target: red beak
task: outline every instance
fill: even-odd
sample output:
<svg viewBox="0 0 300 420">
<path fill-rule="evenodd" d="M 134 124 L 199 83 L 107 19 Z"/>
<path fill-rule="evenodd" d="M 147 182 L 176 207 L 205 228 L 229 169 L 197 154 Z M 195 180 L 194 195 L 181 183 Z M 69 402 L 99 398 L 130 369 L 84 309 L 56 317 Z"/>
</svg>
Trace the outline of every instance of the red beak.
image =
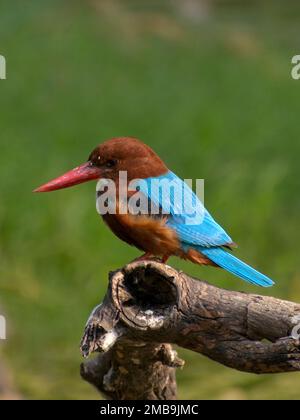
<svg viewBox="0 0 300 420">
<path fill-rule="evenodd" d="M 61 176 L 52 180 L 49 182 L 37 188 L 32 192 L 48 192 L 61 189 L 70 187 L 78 184 L 97 179 L 101 178 L 101 169 L 95 166 L 92 166 L 90 162 L 81 165 L 75 168 Z"/>
</svg>

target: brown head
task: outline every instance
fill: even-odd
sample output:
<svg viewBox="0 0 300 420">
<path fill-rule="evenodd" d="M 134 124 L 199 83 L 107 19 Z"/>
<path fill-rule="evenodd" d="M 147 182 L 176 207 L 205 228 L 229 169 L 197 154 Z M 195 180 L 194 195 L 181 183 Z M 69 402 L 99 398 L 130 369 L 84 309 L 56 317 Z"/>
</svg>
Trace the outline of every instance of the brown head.
<svg viewBox="0 0 300 420">
<path fill-rule="evenodd" d="M 137 139 L 129 137 L 120 137 L 108 140 L 96 147 L 90 155 L 87 162 L 57 178 L 38 188 L 33 192 L 47 192 L 69 187 L 92 180 L 97 180 L 103 178 L 107 178 L 117 180 L 120 171 L 127 171 L 128 182 L 134 179 L 142 179 L 162 175 L 168 171 L 167 167 L 154 151 L 148 146 Z"/>
</svg>

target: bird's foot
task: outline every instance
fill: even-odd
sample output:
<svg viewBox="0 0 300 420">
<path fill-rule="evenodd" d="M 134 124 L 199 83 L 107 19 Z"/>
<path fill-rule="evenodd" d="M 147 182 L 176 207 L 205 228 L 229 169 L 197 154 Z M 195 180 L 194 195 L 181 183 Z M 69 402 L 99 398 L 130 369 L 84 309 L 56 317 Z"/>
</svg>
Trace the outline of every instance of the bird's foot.
<svg viewBox="0 0 300 420">
<path fill-rule="evenodd" d="M 170 256 L 168 255 L 162 256 L 162 258 L 157 257 L 150 253 L 146 253 L 142 255 L 141 256 L 136 258 L 132 261 L 130 262 L 147 261 L 155 261 L 160 262 L 164 264 L 166 263 Z"/>
<path fill-rule="evenodd" d="M 161 258 L 161 262 L 164 264 L 167 262 L 170 256 L 169 255 L 165 255 Z"/>
<path fill-rule="evenodd" d="M 136 258 L 132 261 L 131 262 L 145 261 L 145 260 L 149 261 L 153 260 L 157 260 L 157 258 L 150 253 L 146 253 L 142 255 L 141 256 Z"/>
</svg>

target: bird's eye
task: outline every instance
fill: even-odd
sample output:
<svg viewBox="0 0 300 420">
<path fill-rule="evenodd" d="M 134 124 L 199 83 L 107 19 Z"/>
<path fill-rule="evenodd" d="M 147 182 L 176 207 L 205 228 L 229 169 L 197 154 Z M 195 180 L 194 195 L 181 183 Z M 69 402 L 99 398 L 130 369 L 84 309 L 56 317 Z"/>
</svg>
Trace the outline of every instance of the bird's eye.
<svg viewBox="0 0 300 420">
<path fill-rule="evenodd" d="M 114 167 L 117 163 L 117 160 L 113 159 L 109 159 L 106 163 L 106 167 L 110 168 Z"/>
</svg>

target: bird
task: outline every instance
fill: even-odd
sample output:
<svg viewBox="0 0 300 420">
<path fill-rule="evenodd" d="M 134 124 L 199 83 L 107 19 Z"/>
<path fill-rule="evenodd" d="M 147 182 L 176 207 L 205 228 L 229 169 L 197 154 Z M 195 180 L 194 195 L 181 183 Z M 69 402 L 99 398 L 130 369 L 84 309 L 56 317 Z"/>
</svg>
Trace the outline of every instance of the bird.
<svg viewBox="0 0 300 420">
<path fill-rule="evenodd" d="M 108 212 L 101 215 L 105 223 L 118 238 L 145 253 L 136 260 L 150 260 L 157 257 L 163 264 L 173 255 L 200 265 L 217 267 L 225 270 L 249 283 L 263 287 L 270 287 L 274 285 L 274 281 L 250 266 L 233 255 L 236 245 L 231 238 L 206 209 L 203 203 L 186 183 L 168 168 L 162 159 L 147 145 L 135 137 L 116 137 L 105 141 L 95 148 L 89 156 L 87 161 L 79 166 L 35 189 L 34 192 L 48 192 L 62 189 L 93 180 L 99 181 L 104 180 L 114 182 L 116 190 L 115 212 Z M 201 217 L 191 223 L 190 216 L 185 209 L 177 212 L 178 203 L 171 188 L 168 195 L 155 192 L 153 188 L 146 188 L 158 181 L 166 181 L 188 192 L 188 196 L 200 211 Z M 126 173 L 127 203 L 137 193 L 146 200 L 148 209 L 153 208 L 156 212 L 133 212 L 129 205 L 126 212 L 119 212 L 121 203 L 119 196 L 121 190 L 120 173 Z M 135 191 L 129 191 L 128 187 L 133 180 L 141 180 Z M 97 192 L 97 199 L 105 193 L 105 189 Z"/>
</svg>

